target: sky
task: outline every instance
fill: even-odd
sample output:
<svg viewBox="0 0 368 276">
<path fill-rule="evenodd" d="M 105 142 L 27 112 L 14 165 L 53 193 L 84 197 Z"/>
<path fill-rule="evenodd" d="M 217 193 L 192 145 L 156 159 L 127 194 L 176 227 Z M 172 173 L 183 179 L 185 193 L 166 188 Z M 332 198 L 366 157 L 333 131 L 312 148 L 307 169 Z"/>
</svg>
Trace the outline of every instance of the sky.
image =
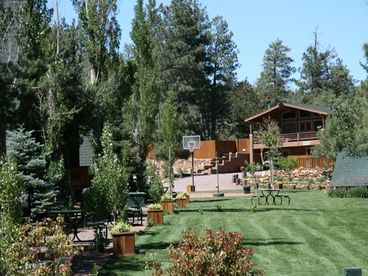
<svg viewBox="0 0 368 276">
<path fill-rule="evenodd" d="M 262 71 L 263 56 L 269 44 L 277 39 L 282 40 L 284 44 L 292 50 L 288 53 L 294 60 L 293 66 L 299 69 L 302 65 L 302 55 L 314 40 L 314 33 L 317 29 L 320 50 L 333 49 L 346 65 L 354 79 L 358 81 L 366 79 L 367 74 L 359 64 L 364 61 L 363 44 L 368 42 L 367 24 L 368 20 L 368 0 L 228 0 L 198 0 L 206 9 L 210 19 L 218 15 L 222 16 L 227 22 L 229 26 L 229 30 L 233 32 L 233 39 L 239 51 L 238 58 L 241 67 L 237 70 L 238 81 L 247 79 L 250 83 L 254 84 Z M 118 21 L 122 30 L 121 46 L 131 42 L 129 35 L 131 28 L 131 23 L 134 16 L 134 10 L 135 0 L 117 0 L 119 9 Z M 70 0 L 59 0 L 59 15 L 69 21 L 76 15 Z M 171 0 L 155 0 L 159 3 L 169 4 Z M 51 7 L 54 0 L 48 0 Z M 299 78 L 300 74 L 297 72 L 294 77 Z"/>
</svg>

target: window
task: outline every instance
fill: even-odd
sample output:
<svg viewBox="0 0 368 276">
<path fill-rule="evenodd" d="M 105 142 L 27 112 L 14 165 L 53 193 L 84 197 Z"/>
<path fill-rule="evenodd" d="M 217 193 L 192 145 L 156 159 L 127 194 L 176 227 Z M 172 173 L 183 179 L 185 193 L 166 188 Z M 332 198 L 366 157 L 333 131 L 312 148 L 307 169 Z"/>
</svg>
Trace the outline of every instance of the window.
<svg viewBox="0 0 368 276">
<path fill-rule="evenodd" d="M 316 131 L 320 130 L 323 126 L 322 120 L 318 120 L 314 121 L 314 129 L 313 127 L 314 131 Z"/>
<path fill-rule="evenodd" d="M 307 111 L 301 110 L 300 111 L 300 116 L 301 118 L 305 118 L 312 117 L 312 113 Z"/>
<path fill-rule="evenodd" d="M 310 121 L 306 121 L 304 122 L 300 122 L 300 132 L 311 131 L 312 129 L 312 122 Z"/>
<path fill-rule="evenodd" d="M 281 129 L 283 134 L 284 133 L 296 133 L 297 131 L 297 126 L 296 122 L 282 122 Z"/>
<path fill-rule="evenodd" d="M 282 114 L 282 119 L 292 119 L 296 118 L 296 111 L 294 110 L 290 111 L 288 111 Z"/>
</svg>

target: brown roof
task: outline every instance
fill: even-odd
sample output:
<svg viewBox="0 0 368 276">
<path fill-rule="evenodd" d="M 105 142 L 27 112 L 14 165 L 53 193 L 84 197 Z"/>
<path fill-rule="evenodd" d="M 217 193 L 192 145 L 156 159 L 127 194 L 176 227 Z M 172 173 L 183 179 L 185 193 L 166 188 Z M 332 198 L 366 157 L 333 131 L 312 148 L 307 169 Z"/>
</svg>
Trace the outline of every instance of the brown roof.
<svg viewBox="0 0 368 276">
<path fill-rule="evenodd" d="M 326 116 L 331 113 L 331 112 L 330 108 L 324 106 L 320 106 L 305 104 L 284 103 L 279 103 L 279 104 L 254 115 L 246 119 L 244 122 L 249 122 L 254 120 L 265 115 L 283 107 L 286 107 L 301 110 L 307 111 L 315 113 Z"/>
</svg>

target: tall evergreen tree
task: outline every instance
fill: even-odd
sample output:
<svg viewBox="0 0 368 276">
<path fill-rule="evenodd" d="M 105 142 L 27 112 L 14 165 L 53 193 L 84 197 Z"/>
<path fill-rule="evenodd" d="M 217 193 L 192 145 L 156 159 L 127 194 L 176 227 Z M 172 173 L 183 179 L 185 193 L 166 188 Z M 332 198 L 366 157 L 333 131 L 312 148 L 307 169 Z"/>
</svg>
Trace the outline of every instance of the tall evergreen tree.
<svg viewBox="0 0 368 276">
<path fill-rule="evenodd" d="M 172 90 L 176 93 L 178 110 L 188 124 L 189 132 L 194 132 L 205 135 L 202 131 L 203 121 L 200 112 L 200 100 L 205 94 L 209 86 L 208 79 L 205 71 L 206 59 L 206 49 L 210 42 L 210 24 L 206 12 L 200 5 L 197 0 L 173 0 L 169 6 L 163 7 L 162 12 L 163 25 L 159 53 L 160 58 L 159 63 L 159 76 L 165 96 Z"/>
<path fill-rule="evenodd" d="M 25 0 L 20 2 L 16 13 L 17 27 L 17 42 L 20 48 L 20 52 L 17 66 L 16 79 L 16 85 L 19 92 L 17 114 L 17 121 L 21 124 L 28 130 L 37 130 L 37 136 L 42 128 L 41 116 L 39 110 L 40 106 L 39 101 L 39 97 L 42 89 L 40 81 L 47 71 L 47 66 L 49 59 L 49 50 L 51 30 L 49 25 L 51 18 L 52 11 L 46 7 L 47 0 Z"/>
<path fill-rule="evenodd" d="M 263 60 L 263 69 L 257 83 L 257 89 L 262 99 L 262 106 L 267 108 L 267 105 L 274 105 L 281 101 L 285 101 L 288 95 L 289 87 L 290 82 L 293 81 L 292 76 L 296 69 L 292 65 L 293 59 L 287 55 L 291 49 L 284 45 L 281 40 L 277 39 L 269 45 L 265 52 Z"/>
<path fill-rule="evenodd" d="M 225 94 L 226 89 L 230 88 L 236 81 L 236 70 L 239 66 L 237 56 L 238 51 L 236 45 L 232 39 L 233 35 L 231 31 L 229 31 L 227 22 L 221 17 L 217 15 L 211 22 L 211 42 L 207 49 L 207 59 L 206 68 L 210 84 L 208 89 L 200 104 L 204 124 L 203 126 L 206 130 L 206 137 L 203 138 L 215 139 L 218 138 L 218 128 L 222 125 L 224 117 L 229 111 L 224 104 L 226 95 Z"/>
<path fill-rule="evenodd" d="M 37 219 L 51 209 L 56 206 L 57 189 L 52 182 L 49 183 L 44 181 L 46 170 L 46 162 L 45 157 L 42 152 L 42 145 L 35 141 L 34 137 L 32 137 L 32 131 L 25 131 L 24 129 L 20 129 L 9 134 L 9 148 L 8 155 L 16 161 L 21 180 L 29 196 L 30 214 L 33 219 Z"/>
<path fill-rule="evenodd" d="M 160 96 L 160 92 L 157 81 L 157 72 L 156 65 L 153 58 L 153 47 L 150 26 L 144 9 L 142 0 L 138 0 L 135 9 L 135 17 L 133 21 L 133 26 L 131 36 L 134 43 L 133 54 L 134 63 L 136 70 L 135 81 L 132 87 L 132 94 L 126 107 L 125 120 L 126 126 L 130 136 L 134 148 L 135 168 L 134 172 L 138 179 L 138 183 L 144 183 L 145 162 L 148 150 L 148 146 L 152 143 L 156 127 L 156 118 L 158 111 Z"/>
<path fill-rule="evenodd" d="M 249 82 L 246 80 L 236 84 L 230 89 L 226 91 L 226 100 L 224 105 L 228 106 L 229 111 L 224 119 L 224 123 L 220 130 L 220 139 L 227 140 L 241 138 L 246 137 L 249 133 L 248 126 L 244 122 L 245 118 L 249 117 L 253 115 L 259 111 L 260 107 L 260 100 L 258 95 L 255 90 Z"/>
</svg>

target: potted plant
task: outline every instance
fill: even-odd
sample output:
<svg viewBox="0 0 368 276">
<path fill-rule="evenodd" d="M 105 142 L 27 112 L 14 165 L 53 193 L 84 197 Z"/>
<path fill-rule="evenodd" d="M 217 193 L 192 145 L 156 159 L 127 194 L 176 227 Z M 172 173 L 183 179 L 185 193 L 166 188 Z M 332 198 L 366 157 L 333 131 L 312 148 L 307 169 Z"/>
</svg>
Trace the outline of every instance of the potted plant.
<svg viewBox="0 0 368 276">
<path fill-rule="evenodd" d="M 184 192 L 183 195 L 186 199 L 186 203 L 187 205 L 190 201 L 190 197 L 188 193 L 186 192 Z"/>
<path fill-rule="evenodd" d="M 150 219 L 153 223 L 154 224 L 163 224 L 163 208 L 161 204 L 151 204 L 149 205 L 148 206 L 148 219 Z"/>
<path fill-rule="evenodd" d="M 110 231 L 112 236 L 113 244 L 113 251 L 115 256 L 127 256 L 134 255 L 135 253 L 135 234 L 132 230 L 132 226 L 127 223 L 123 221 L 117 221 L 114 226 L 112 226 Z"/>
<path fill-rule="evenodd" d="M 186 196 L 183 194 L 179 194 L 176 199 L 176 202 L 180 208 L 184 208 L 186 207 L 187 199 L 186 201 Z"/>
<path fill-rule="evenodd" d="M 173 200 L 171 196 L 167 194 L 163 194 L 165 195 L 162 195 L 161 200 L 161 204 L 163 208 L 164 211 L 171 214 L 172 212 L 173 214 L 173 208 L 174 210 L 173 205 L 174 207 L 173 202 Z"/>
</svg>

